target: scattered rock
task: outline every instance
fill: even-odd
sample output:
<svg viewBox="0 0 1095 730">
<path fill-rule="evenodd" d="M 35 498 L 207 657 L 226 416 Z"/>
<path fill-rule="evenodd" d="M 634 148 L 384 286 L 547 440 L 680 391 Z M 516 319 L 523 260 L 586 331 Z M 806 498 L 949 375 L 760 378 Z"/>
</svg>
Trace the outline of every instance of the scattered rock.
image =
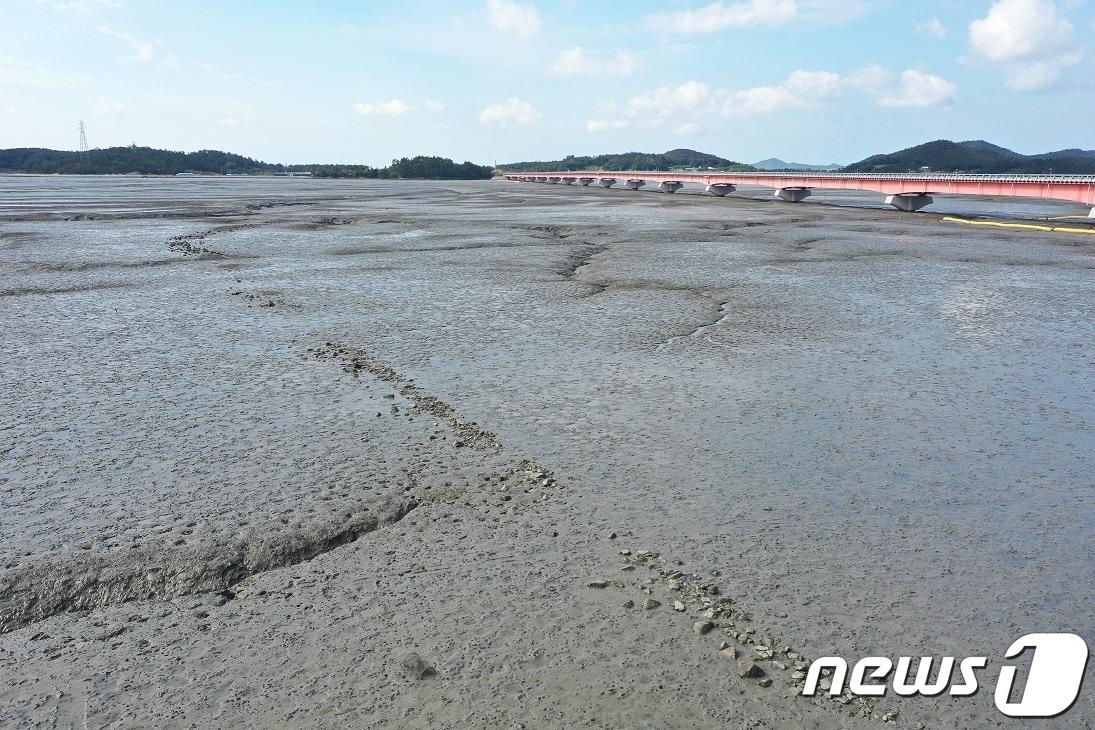
<svg viewBox="0 0 1095 730">
<path fill-rule="evenodd" d="M 674 610 L 680 612 L 685 612 L 686 608 L 685 604 L 679 600 L 674 600 L 672 605 Z"/>
<path fill-rule="evenodd" d="M 592 588 L 604 588 L 608 585 L 607 581 L 600 580 L 588 581 L 588 586 Z"/>
<path fill-rule="evenodd" d="M 736 649 L 733 647 L 727 647 L 720 650 L 719 655 L 720 658 L 725 660 L 732 661 L 736 659 L 737 657 Z"/>
<path fill-rule="evenodd" d="M 739 676 L 743 678 L 755 678 L 763 676 L 764 671 L 750 659 L 746 657 L 738 658 L 737 667 Z"/>
<path fill-rule="evenodd" d="M 701 621 L 698 621 L 693 624 L 693 631 L 697 634 L 704 635 L 710 632 L 714 627 L 714 623 L 708 620 Z"/>
<path fill-rule="evenodd" d="M 894 722 L 897 718 L 899 714 L 897 710 L 892 710 L 883 714 L 881 718 L 882 722 L 890 723 Z"/>
<path fill-rule="evenodd" d="M 759 686 L 766 688 L 772 686 L 772 680 L 766 677 L 762 678 L 758 681 Z"/>
<path fill-rule="evenodd" d="M 629 600 L 624 603 L 623 606 L 628 609 L 634 608 L 635 604 L 634 601 L 629 599 Z"/>
<path fill-rule="evenodd" d="M 658 607 L 662 604 L 654 598 L 648 597 L 643 601 L 643 608 L 646 610 L 651 610 Z"/>
<path fill-rule="evenodd" d="M 436 674 L 436 670 L 426 662 L 416 653 L 413 652 L 406 655 L 402 661 L 402 666 L 414 679 L 419 680 Z"/>
</svg>

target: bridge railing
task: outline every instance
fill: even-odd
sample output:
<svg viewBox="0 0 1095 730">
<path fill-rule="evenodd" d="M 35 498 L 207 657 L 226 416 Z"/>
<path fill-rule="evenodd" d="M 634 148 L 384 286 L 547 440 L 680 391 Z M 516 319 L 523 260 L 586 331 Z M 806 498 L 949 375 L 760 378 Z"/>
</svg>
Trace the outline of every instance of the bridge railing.
<svg viewBox="0 0 1095 730">
<path fill-rule="evenodd" d="M 680 175 L 682 179 L 694 177 L 724 177 L 755 178 L 834 179 L 838 180 L 861 179 L 922 181 L 1003 182 L 1038 183 L 1095 183 L 1095 175 L 1015 174 L 914 173 L 841 173 L 795 172 L 776 171 L 766 172 L 672 171 L 610 171 L 586 170 L 582 171 L 543 172 L 519 172 L 503 171 L 505 176 L 576 176 L 591 177 L 608 175 L 622 177 L 629 175 L 652 175 L 665 176 Z"/>
</svg>

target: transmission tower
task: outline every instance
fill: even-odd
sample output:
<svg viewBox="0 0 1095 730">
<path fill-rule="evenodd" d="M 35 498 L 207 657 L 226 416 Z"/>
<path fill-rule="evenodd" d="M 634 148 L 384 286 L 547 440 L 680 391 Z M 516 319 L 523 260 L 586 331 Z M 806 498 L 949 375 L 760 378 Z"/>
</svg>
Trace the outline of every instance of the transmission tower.
<svg viewBox="0 0 1095 730">
<path fill-rule="evenodd" d="M 87 152 L 89 148 L 86 133 L 86 129 L 84 121 L 81 119 L 78 124 L 79 138 L 79 152 Z"/>
</svg>

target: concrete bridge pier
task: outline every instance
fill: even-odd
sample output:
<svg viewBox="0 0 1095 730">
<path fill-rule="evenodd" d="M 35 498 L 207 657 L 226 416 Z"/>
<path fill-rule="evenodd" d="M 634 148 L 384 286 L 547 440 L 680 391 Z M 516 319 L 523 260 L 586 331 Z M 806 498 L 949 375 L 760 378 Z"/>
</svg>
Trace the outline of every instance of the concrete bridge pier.
<svg viewBox="0 0 1095 730">
<path fill-rule="evenodd" d="M 665 181 L 660 183 L 658 188 L 660 192 L 670 193 L 674 193 L 678 190 L 683 187 L 684 183 L 677 181 Z"/>
<path fill-rule="evenodd" d="M 551 176 L 547 178 L 547 182 L 551 184 L 557 184 L 560 182 L 561 178 L 556 176 Z"/>
<path fill-rule="evenodd" d="M 606 188 L 610 188 L 618 182 L 615 178 L 601 178 L 599 181 L 600 185 Z"/>
<path fill-rule="evenodd" d="M 536 178 L 536 182 L 543 183 L 547 182 L 548 178 L 545 176 L 539 176 L 537 177 Z"/>
<path fill-rule="evenodd" d="M 736 186 L 728 183 L 715 183 L 706 185 L 705 190 L 706 192 L 719 197 L 723 197 L 736 190 Z"/>
<path fill-rule="evenodd" d="M 645 180 L 639 180 L 631 179 L 626 181 L 626 185 L 629 189 L 633 190 L 637 190 L 645 186 L 646 182 Z"/>
<path fill-rule="evenodd" d="M 562 177 L 562 182 L 567 185 L 573 185 L 578 179 L 574 177 Z"/>
<path fill-rule="evenodd" d="M 886 196 L 885 203 L 905 212 L 915 212 L 928 205 L 933 204 L 933 198 L 929 195 L 921 193 L 914 194 L 903 194 Z"/>
<path fill-rule="evenodd" d="M 798 188 L 792 187 L 790 188 L 781 188 L 775 192 L 774 196 L 786 201 L 795 203 L 800 202 L 810 196 L 813 192 L 808 188 Z"/>
<path fill-rule="evenodd" d="M 588 186 L 592 184 L 596 179 L 588 177 L 584 177 L 578 179 L 579 183 L 583 186 Z"/>
<path fill-rule="evenodd" d="M 1095 207 L 1093 207 L 1089 214 L 1089 218 L 1095 219 Z"/>
</svg>

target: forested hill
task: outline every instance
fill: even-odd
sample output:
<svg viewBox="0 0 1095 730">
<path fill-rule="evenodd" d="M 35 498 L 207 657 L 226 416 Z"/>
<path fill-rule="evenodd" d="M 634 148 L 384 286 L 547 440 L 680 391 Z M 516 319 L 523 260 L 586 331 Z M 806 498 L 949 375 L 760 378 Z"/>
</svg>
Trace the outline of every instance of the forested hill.
<svg viewBox="0 0 1095 730">
<path fill-rule="evenodd" d="M 662 153 L 629 152 L 618 154 L 607 154 L 592 156 L 577 156 L 569 155 L 560 160 L 518 162 L 499 165 L 502 170 L 519 172 L 526 171 L 608 170 L 666 170 L 686 168 L 710 168 L 732 171 L 744 171 L 754 169 L 749 166 L 713 155 L 687 149 L 675 149 Z"/>
<path fill-rule="evenodd" d="M 1024 155 L 982 140 L 958 142 L 938 140 L 889 154 L 874 155 L 844 168 L 846 172 L 898 173 L 916 171 L 926 167 L 935 172 L 962 172 L 982 174 L 1095 174 L 1095 150 L 1070 149 L 1034 155 Z"/>
<path fill-rule="evenodd" d="M 169 175 L 181 172 L 196 172 L 221 174 L 238 173 L 275 172 L 283 168 L 238 155 L 218 151 L 206 150 L 190 153 L 131 146 L 89 150 L 85 152 L 63 151 L 38 148 L 21 148 L 0 150 L 0 172 L 83 174 L 120 174 L 133 173 Z"/>
<path fill-rule="evenodd" d="M 209 150 L 189 153 L 132 146 L 90 150 L 86 152 L 62 151 L 38 148 L 0 149 L 0 173 L 67 174 L 125 174 L 172 175 L 182 172 L 213 174 L 271 174 L 289 171 L 309 171 L 320 177 L 439 179 L 490 179 L 493 168 L 468 162 L 456 163 L 447 158 L 422 156 L 394 160 L 390 166 L 378 168 L 363 165 L 325 164 L 284 165 L 267 163 L 231 153 Z"/>
</svg>

